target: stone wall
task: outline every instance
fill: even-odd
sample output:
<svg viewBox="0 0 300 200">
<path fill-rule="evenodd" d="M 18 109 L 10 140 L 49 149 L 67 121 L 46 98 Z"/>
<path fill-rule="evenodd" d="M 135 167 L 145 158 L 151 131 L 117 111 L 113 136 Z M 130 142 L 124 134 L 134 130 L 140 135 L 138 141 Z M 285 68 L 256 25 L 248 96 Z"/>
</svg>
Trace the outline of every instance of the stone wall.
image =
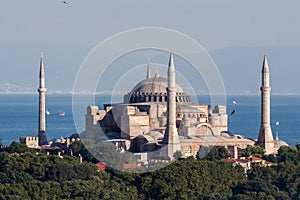
<svg viewBox="0 0 300 200">
<path fill-rule="evenodd" d="M 39 147 L 38 143 L 39 139 L 39 137 L 29 136 L 21 136 L 20 138 L 20 142 L 21 144 L 25 144 L 27 147 L 32 148 L 37 148 Z"/>
</svg>

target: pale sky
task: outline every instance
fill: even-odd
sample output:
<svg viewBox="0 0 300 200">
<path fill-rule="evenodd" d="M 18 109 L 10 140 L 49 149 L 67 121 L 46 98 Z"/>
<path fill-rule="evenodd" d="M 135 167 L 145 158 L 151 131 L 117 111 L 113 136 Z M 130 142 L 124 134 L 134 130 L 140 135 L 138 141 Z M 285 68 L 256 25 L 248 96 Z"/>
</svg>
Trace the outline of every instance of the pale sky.
<svg viewBox="0 0 300 200">
<path fill-rule="evenodd" d="M 47 84 L 48 90 L 71 90 L 77 70 L 90 50 L 99 43 L 112 35 L 129 29 L 141 27 L 160 27 L 173 29 L 189 35 L 210 52 L 224 77 L 225 86 L 231 92 L 258 91 L 260 71 L 263 55 L 263 49 L 266 48 L 269 57 L 273 90 L 278 93 L 300 93 L 299 87 L 293 83 L 297 81 L 300 74 L 300 62 L 298 58 L 300 53 L 300 1 L 259 0 L 245 1 L 232 0 L 220 1 L 212 0 L 208 1 L 156 0 L 149 1 L 135 0 L 110 1 L 92 0 L 69 0 L 69 5 L 64 4 L 59 0 L 0 0 L 0 84 L 9 83 L 31 87 L 37 87 L 38 64 L 40 52 L 44 51 L 47 77 Z M 248 71 L 246 79 L 240 78 L 240 72 Z M 245 70 L 241 69 L 241 65 L 248 66 Z"/>
</svg>

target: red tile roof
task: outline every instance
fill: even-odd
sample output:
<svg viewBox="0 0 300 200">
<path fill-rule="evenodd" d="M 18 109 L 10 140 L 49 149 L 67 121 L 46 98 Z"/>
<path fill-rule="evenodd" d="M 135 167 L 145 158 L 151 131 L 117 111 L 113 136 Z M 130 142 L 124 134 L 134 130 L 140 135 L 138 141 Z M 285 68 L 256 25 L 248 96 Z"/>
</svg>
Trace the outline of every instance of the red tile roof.
<svg viewBox="0 0 300 200">
<path fill-rule="evenodd" d="M 140 168 L 142 167 L 136 164 L 123 164 L 123 169 L 133 169 Z"/>
<path fill-rule="evenodd" d="M 254 156 L 250 156 L 246 158 L 252 161 L 262 161 L 262 159 Z"/>
<path fill-rule="evenodd" d="M 102 162 L 99 162 L 95 164 L 98 168 L 99 171 L 104 171 L 107 167 L 106 163 Z"/>
</svg>

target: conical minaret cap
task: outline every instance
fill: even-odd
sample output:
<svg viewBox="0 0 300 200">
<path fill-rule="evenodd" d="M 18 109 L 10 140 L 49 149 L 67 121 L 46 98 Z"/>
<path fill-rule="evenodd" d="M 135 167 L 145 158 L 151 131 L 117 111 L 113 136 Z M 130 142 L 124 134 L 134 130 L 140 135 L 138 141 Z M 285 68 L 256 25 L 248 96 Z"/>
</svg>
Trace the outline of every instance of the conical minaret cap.
<svg viewBox="0 0 300 200">
<path fill-rule="evenodd" d="M 269 68 L 266 54 L 264 54 L 264 57 L 262 69 L 262 73 L 269 73 Z"/>
<path fill-rule="evenodd" d="M 40 72 L 39 77 L 41 78 L 45 78 L 45 73 L 43 59 L 43 53 L 41 53 L 40 64 Z"/>
<path fill-rule="evenodd" d="M 170 53 L 169 64 L 169 72 L 174 72 L 175 70 L 173 56 L 172 50 Z"/>
</svg>

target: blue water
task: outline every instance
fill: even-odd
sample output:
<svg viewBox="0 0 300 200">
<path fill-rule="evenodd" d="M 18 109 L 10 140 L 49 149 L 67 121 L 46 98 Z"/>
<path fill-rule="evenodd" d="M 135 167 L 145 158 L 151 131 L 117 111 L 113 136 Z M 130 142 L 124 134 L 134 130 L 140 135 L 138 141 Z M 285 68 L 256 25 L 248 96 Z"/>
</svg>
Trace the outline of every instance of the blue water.
<svg viewBox="0 0 300 200">
<path fill-rule="evenodd" d="M 276 95 L 271 97 L 271 126 L 275 140 L 276 131 L 278 131 L 279 137 L 282 140 L 286 141 L 290 145 L 295 145 L 300 142 L 300 96 L 280 96 Z M 229 114 L 229 130 L 233 132 L 238 133 L 250 138 L 256 139 L 258 135 L 260 120 L 260 96 L 229 96 L 228 99 L 228 106 L 227 104 L 228 114 L 232 109 L 236 110 L 235 114 L 231 116 Z M 237 105 L 233 105 L 232 103 L 233 99 L 239 103 Z M 276 121 L 279 121 L 279 126 L 276 126 Z"/>
<path fill-rule="evenodd" d="M 38 110 L 38 95 L 29 95 L 19 94 L 17 95 L 0 95 L 0 137 L 4 145 L 8 145 L 13 141 L 18 141 L 20 136 L 33 136 L 37 135 Z M 271 96 L 271 124 L 274 136 L 277 129 L 279 133 L 279 138 L 294 146 L 300 141 L 300 96 Z M 229 131 L 240 134 L 253 139 L 257 138 L 260 121 L 260 96 L 227 96 L 227 112 L 236 111 L 233 115 L 229 115 Z M 58 113 L 63 110 L 66 114 L 64 117 L 53 115 L 46 116 L 47 137 L 50 139 L 70 136 L 72 134 L 77 132 L 73 121 L 72 110 L 72 95 L 52 95 L 48 94 L 46 108 L 52 113 Z M 110 95 L 100 95 L 96 97 L 98 106 L 104 103 L 109 103 Z M 199 96 L 199 102 L 207 104 L 211 99 L 207 96 Z M 280 121 L 280 125 L 276 127 L 275 122 Z M 234 105 L 231 101 L 235 100 L 238 104 Z"/>
</svg>

